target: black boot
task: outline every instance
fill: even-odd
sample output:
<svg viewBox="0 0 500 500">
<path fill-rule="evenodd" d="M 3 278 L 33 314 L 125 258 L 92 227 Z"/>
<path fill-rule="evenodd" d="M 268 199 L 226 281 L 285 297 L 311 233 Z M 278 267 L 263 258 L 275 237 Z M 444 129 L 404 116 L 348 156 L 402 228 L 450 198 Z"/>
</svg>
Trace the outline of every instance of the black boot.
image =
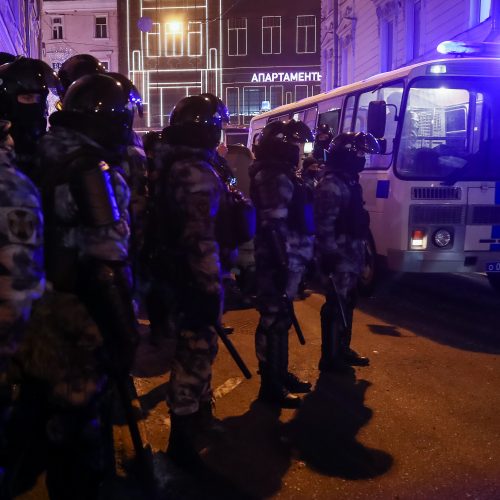
<svg viewBox="0 0 500 500">
<path fill-rule="evenodd" d="M 354 350 L 350 348 L 350 343 L 352 335 L 350 327 L 347 331 L 342 333 L 341 342 L 339 353 L 341 358 L 346 364 L 354 366 L 369 366 L 369 358 L 360 355 Z"/>
<path fill-rule="evenodd" d="M 345 372 L 349 370 L 349 367 L 339 355 L 339 341 L 338 328 L 339 330 L 338 320 L 339 312 L 336 305 L 331 298 L 327 298 L 321 309 L 321 336 L 322 340 L 321 347 L 321 356 L 318 369 L 322 372 Z"/>
<path fill-rule="evenodd" d="M 171 413 L 171 427 L 168 446 L 166 454 L 177 466 L 191 472 L 196 473 L 202 472 L 204 468 L 204 464 L 199 455 L 195 443 L 195 437 L 199 430 L 199 423 L 200 417 L 199 412 L 193 414 L 182 416 Z"/>
<path fill-rule="evenodd" d="M 369 366 L 369 358 L 360 355 L 350 347 L 351 340 L 352 336 L 353 314 L 356 301 L 355 297 L 351 297 L 347 300 L 346 309 L 346 315 L 347 329 L 342 328 L 340 335 L 339 355 L 346 364 L 354 366 Z"/>
<path fill-rule="evenodd" d="M 266 362 L 258 364 L 261 377 L 261 385 L 258 397 L 259 400 L 284 408 L 297 408 L 301 405 L 302 401 L 299 397 L 289 391 L 285 384 L 285 378 L 287 373 L 288 357 L 288 332 L 272 332 L 267 336 Z"/>
<path fill-rule="evenodd" d="M 290 392 L 295 393 L 309 393 L 313 385 L 309 382 L 301 379 L 293 373 L 288 371 L 285 377 L 284 385 Z"/>
<path fill-rule="evenodd" d="M 202 432 L 212 437 L 223 437 L 226 432 L 226 430 L 223 424 L 219 419 L 215 417 L 213 411 L 215 407 L 215 403 L 213 399 L 212 400 L 200 402 L 199 410 L 200 418 L 200 428 Z"/>
</svg>

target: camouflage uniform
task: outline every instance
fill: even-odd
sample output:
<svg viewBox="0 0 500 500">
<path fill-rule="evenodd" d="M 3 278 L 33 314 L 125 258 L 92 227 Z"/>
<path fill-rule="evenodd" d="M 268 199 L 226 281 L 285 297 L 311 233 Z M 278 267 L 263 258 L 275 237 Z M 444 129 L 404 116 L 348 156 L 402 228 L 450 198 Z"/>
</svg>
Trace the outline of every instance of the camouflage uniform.
<svg viewBox="0 0 500 500">
<path fill-rule="evenodd" d="M 33 301 L 41 297 L 45 287 L 45 276 L 43 266 L 43 219 L 38 191 L 27 177 L 16 168 L 13 150 L 7 138 L 0 139 L 0 259 L 1 269 L 0 292 L 0 383 L 5 382 L 7 368 L 12 356 L 16 354 L 23 331 L 30 316 Z"/>
<path fill-rule="evenodd" d="M 129 188 L 121 175 L 114 169 L 109 169 L 110 189 L 114 192 L 119 217 L 115 222 L 105 225 L 94 225 L 86 216 L 84 206 L 77 197 L 81 168 L 104 169 L 108 168 L 102 160 L 97 168 L 99 158 L 105 159 L 105 151 L 87 136 L 66 127 L 55 126 L 40 140 L 39 151 L 45 219 L 46 257 L 47 278 L 54 290 L 41 304 L 35 316 L 44 326 L 37 336 L 34 330 L 23 355 L 31 375 L 46 386 L 46 432 L 49 445 L 47 468 L 47 483 L 50 493 L 57 498 L 64 498 L 72 488 L 77 488 L 82 499 L 96 497 L 99 485 L 105 475 L 112 474 L 114 462 L 108 381 L 110 375 L 130 369 L 133 348 L 123 339 L 135 326 L 126 308 L 118 313 L 113 310 L 117 293 L 107 289 L 125 290 L 126 301 L 131 286 L 127 263 L 129 240 Z M 117 328 L 127 330 L 120 338 L 112 329 L 117 315 L 123 315 L 123 322 L 133 323 L 129 328 L 120 324 Z M 114 298 L 108 298 L 108 293 L 115 293 Z"/>
<path fill-rule="evenodd" d="M 29 320 L 33 306 L 43 293 L 45 288 L 45 275 L 43 267 L 43 220 L 40 197 L 37 190 L 29 179 L 18 169 L 13 150 L 13 141 L 8 134 L 9 122 L 0 121 L 0 266 L 1 270 L 0 289 L 0 498 L 10 498 L 11 470 L 18 462 L 15 457 L 18 448 L 23 446 L 20 437 L 26 433 L 26 428 L 18 430 L 18 413 L 23 410 L 19 403 L 19 391 L 13 390 L 20 381 L 20 350 L 25 339 Z"/>
<path fill-rule="evenodd" d="M 165 326 L 173 329 L 177 341 L 168 388 L 167 402 L 173 415 L 184 416 L 196 413 L 200 407 L 200 403 L 212 401 L 211 387 L 212 365 L 217 352 L 217 342 L 214 324 L 219 321 L 222 301 L 222 290 L 220 273 L 219 248 L 215 238 L 215 221 L 223 190 L 220 180 L 211 165 L 213 153 L 207 150 L 160 144 L 155 155 L 158 177 L 153 198 L 155 210 L 151 226 L 155 240 L 152 244 L 152 287 L 166 302 L 169 317 L 164 319 Z"/>
<path fill-rule="evenodd" d="M 147 183 L 147 160 L 140 136 L 133 131 L 131 144 L 127 146 L 125 157 L 122 165 L 126 179 L 130 188 L 130 193 L 131 243 L 130 253 L 135 263 L 142 249 L 144 238 L 144 228 L 146 221 L 146 215 L 148 194 Z"/>
<path fill-rule="evenodd" d="M 332 356 L 338 356 L 338 349 L 349 349 L 351 335 L 353 312 L 356 301 L 356 292 L 358 280 L 364 266 L 364 244 L 362 239 L 354 238 L 347 232 L 341 229 L 339 225 L 339 219 L 348 217 L 346 211 L 349 205 L 350 193 L 349 184 L 358 184 L 358 174 L 349 174 L 327 166 L 321 179 L 315 190 L 314 197 L 316 234 L 315 239 L 316 249 L 320 265 L 324 270 L 327 263 L 328 270 L 322 272 L 322 278 L 327 300 L 321 309 L 322 329 L 322 357 L 326 359 Z M 348 327 L 346 331 L 341 323 L 340 311 L 330 282 L 329 275 L 333 277 L 339 294 L 344 306 Z M 333 328 L 337 329 L 334 340 L 328 332 Z M 341 344 L 329 345 L 332 340 Z"/>
<path fill-rule="evenodd" d="M 311 260 L 313 251 L 312 237 L 301 233 L 292 226 L 289 214 L 295 187 L 298 181 L 293 170 L 293 164 L 282 161 L 270 160 L 257 160 L 250 169 L 251 182 L 250 187 L 251 197 L 257 211 L 257 233 L 254 241 L 255 251 L 257 290 L 257 307 L 260 314 L 260 318 L 255 337 L 255 345 L 261 373 L 276 362 L 269 359 L 269 354 L 273 349 L 270 343 L 281 338 L 282 347 L 277 349 L 282 353 L 278 357 L 281 361 L 282 372 L 287 372 L 288 358 L 288 330 L 293 322 L 284 295 L 284 291 L 291 301 L 295 296 L 307 263 Z M 282 245 L 283 257 L 287 260 L 286 268 L 283 269 L 270 235 L 273 230 L 278 243 Z"/>
</svg>

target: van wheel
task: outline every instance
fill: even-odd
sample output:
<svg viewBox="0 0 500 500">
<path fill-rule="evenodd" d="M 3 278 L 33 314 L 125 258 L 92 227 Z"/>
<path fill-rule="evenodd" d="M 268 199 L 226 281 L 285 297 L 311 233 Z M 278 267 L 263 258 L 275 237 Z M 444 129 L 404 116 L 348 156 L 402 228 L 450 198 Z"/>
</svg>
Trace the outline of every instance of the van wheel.
<svg viewBox="0 0 500 500">
<path fill-rule="evenodd" d="M 487 273 L 487 277 L 490 285 L 493 289 L 495 292 L 500 293 L 500 273 Z"/>
<path fill-rule="evenodd" d="M 377 264 L 377 257 L 374 242 L 371 233 L 368 238 L 364 240 L 364 245 L 365 263 L 363 271 L 360 276 L 358 286 L 359 291 L 362 296 L 370 296 L 374 290 L 379 271 Z"/>
</svg>

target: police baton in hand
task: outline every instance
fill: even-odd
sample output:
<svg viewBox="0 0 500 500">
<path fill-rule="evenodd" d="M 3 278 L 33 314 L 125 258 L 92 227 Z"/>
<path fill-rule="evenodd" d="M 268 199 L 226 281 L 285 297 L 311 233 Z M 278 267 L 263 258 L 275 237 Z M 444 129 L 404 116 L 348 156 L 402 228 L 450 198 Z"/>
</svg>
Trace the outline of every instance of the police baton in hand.
<svg viewBox="0 0 500 500">
<path fill-rule="evenodd" d="M 284 278 L 287 276 L 288 268 L 288 260 L 282 239 L 275 229 L 270 229 L 269 234 L 272 250 L 280 268 L 282 274 Z M 285 291 L 282 296 L 289 313 L 300 344 L 305 345 L 306 341 L 295 313 L 293 302 Z M 286 279 L 283 279 L 285 288 L 286 290 Z"/>
<path fill-rule="evenodd" d="M 287 296 L 286 292 L 283 296 L 283 298 L 287 307 L 292 320 L 292 323 L 296 332 L 300 345 L 305 345 L 306 342 L 304 337 L 303 332 L 296 316 L 293 304 L 293 301 Z"/>
<path fill-rule="evenodd" d="M 245 378 L 249 379 L 252 377 L 251 373 L 231 341 L 228 337 L 220 323 L 215 324 L 215 329 L 217 334 L 229 352 L 231 356 L 245 377 Z"/>
<path fill-rule="evenodd" d="M 343 301 L 338 291 L 338 290 L 334 277 L 333 273 L 330 273 L 329 276 L 330 283 L 332 284 L 332 289 L 333 291 L 339 307 L 341 314 L 343 325 L 345 329 L 348 329 L 347 319 L 344 306 Z"/>
</svg>

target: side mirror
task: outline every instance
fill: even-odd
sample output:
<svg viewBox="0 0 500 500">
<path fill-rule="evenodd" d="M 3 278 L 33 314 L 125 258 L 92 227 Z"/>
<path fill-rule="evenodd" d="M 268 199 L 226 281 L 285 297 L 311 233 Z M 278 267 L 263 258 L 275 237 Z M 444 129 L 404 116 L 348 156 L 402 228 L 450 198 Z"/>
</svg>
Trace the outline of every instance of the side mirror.
<svg viewBox="0 0 500 500">
<path fill-rule="evenodd" d="M 375 138 L 379 139 L 383 137 L 385 132 L 386 122 L 386 102 L 382 100 L 383 101 L 372 101 L 369 103 L 367 121 L 367 131 L 372 134 Z"/>
</svg>

